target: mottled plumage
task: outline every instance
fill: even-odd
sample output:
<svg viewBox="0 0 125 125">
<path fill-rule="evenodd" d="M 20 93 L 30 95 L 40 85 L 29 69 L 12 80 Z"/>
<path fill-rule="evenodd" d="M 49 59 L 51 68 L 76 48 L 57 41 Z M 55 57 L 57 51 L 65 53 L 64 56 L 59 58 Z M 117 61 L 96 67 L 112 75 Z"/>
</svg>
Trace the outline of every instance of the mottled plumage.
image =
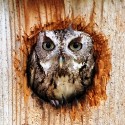
<svg viewBox="0 0 125 125">
<path fill-rule="evenodd" d="M 36 94 L 41 98 L 47 101 L 56 106 L 57 106 L 70 102 L 74 99 L 76 99 L 80 96 L 82 96 L 85 91 L 86 88 L 91 84 L 94 67 L 93 46 L 92 40 L 90 36 L 84 32 L 72 30 L 71 28 L 67 29 L 51 31 L 40 32 L 38 38 L 37 42 L 32 51 L 28 59 L 28 63 L 27 67 L 28 84 L 31 88 L 35 94 Z"/>
</svg>

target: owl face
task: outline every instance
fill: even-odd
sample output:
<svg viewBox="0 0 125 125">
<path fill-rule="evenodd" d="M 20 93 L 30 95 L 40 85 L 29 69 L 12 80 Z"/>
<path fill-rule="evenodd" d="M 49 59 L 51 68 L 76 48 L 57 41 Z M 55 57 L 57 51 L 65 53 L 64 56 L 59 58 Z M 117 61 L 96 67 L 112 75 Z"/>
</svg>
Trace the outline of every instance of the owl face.
<svg viewBox="0 0 125 125">
<path fill-rule="evenodd" d="M 30 55 L 30 57 L 28 61 L 28 81 L 29 85 L 33 91 L 34 92 L 41 98 L 47 101 L 48 101 L 55 106 L 57 106 L 70 102 L 74 99 L 76 99 L 81 96 L 82 96 L 85 91 L 86 88 L 91 84 L 93 71 L 94 69 L 93 47 L 93 45 L 91 37 L 87 34 L 83 32 L 73 30 L 69 29 L 62 29 L 64 30 L 60 30 L 50 31 L 40 32 L 38 38 L 37 42 Z"/>
</svg>

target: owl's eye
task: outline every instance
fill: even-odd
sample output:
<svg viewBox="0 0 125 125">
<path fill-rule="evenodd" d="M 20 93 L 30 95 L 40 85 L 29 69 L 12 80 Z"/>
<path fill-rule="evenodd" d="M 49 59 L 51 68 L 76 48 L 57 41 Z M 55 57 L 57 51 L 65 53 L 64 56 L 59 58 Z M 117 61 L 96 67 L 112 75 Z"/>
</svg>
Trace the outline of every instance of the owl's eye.
<svg viewBox="0 0 125 125">
<path fill-rule="evenodd" d="M 52 51 L 55 47 L 54 43 L 51 41 L 46 41 L 48 42 L 43 42 L 43 45 L 42 46 L 44 50 L 48 51 Z"/>
<path fill-rule="evenodd" d="M 82 43 L 78 42 L 74 40 L 70 42 L 68 46 L 69 49 L 73 51 L 79 51 L 82 47 Z"/>
</svg>

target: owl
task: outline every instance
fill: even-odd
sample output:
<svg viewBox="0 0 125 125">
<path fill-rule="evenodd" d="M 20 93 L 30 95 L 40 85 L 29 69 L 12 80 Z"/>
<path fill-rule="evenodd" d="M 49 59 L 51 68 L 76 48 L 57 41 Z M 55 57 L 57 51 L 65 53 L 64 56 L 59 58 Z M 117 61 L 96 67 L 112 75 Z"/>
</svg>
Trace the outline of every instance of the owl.
<svg viewBox="0 0 125 125">
<path fill-rule="evenodd" d="M 66 28 L 68 29 L 56 30 L 48 31 L 44 31 L 39 33 L 37 41 L 32 50 L 28 58 L 27 69 L 28 85 L 35 94 L 40 98 L 45 101 L 49 102 L 56 107 L 61 106 L 67 103 L 71 103 L 72 101 L 77 99 L 81 97 L 85 94 L 86 90 L 92 83 L 93 76 L 95 64 L 94 58 L 93 47 L 93 43 L 92 39 L 89 34 L 86 33 L 81 31 L 74 30 L 71 28 Z"/>
</svg>

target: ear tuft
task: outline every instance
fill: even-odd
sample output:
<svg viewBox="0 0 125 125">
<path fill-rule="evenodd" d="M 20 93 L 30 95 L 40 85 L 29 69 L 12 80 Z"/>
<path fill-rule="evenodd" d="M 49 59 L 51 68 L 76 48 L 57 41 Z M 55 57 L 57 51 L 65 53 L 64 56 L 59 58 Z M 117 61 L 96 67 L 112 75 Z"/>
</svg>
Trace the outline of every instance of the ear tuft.
<svg viewBox="0 0 125 125">
<path fill-rule="evenodd" d="M 72 24 L 70 24 L 67 29 L 71 32 L 74 33 L 74 30 L 73 29 Z"/>
</svg>

